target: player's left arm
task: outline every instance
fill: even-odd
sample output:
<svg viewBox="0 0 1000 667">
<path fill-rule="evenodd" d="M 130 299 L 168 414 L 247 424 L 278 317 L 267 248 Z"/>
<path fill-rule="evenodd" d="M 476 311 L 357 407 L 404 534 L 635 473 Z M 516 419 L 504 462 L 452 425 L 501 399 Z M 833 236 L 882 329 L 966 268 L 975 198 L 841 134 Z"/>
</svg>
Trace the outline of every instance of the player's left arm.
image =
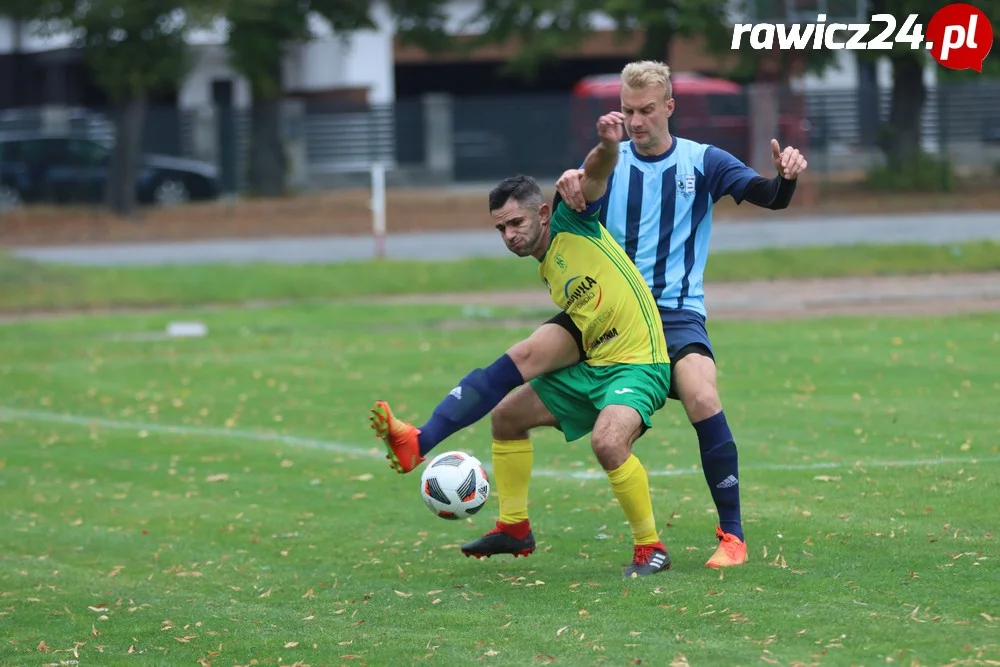
<svg viewBox="0 0 1000 667">
<path fill-rule="evenodd" d="M 747 201 L 755 205 L 773 210 L 785 209 L 789 204 L 795 191 L 798 176 L 807 168 L 807 162 L 798 150 L 790 146 L 781 151 L 777 140 L 771 140 L 772 158 L 779 173 L 773 178 L 767 179 L 729 153 L 714 146 L 709 146 L 706 150 L 704 158 L 705 174 L 714 202 L 727 195 L 731 195 L 738 204 Z"/>
</svg>

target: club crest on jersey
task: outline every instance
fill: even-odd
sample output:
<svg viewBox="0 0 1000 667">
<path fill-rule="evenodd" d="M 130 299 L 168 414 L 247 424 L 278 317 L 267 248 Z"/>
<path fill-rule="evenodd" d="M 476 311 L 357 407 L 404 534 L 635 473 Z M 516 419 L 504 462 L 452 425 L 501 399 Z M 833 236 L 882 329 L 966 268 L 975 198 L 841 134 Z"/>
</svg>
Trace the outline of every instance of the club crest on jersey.
<svg viewBox="0 0 1000 667">
<path fill-rule="evenodd" d="M 602 289 L 593 277 L 580 275 L 572 277 L 565 283 L 564 294 L 566 301 L 563 309 L 567 311 L 575 305 L 582 307 L 594 301 L 594 306 L 595 311 L 599 306 L 603 295 Z"/>
<path fill-rule="evenodd" d="M 565 260 L 561 254 L 556 253 L 553 259 L 556 266 L 564 273 L 567 269 L 567 265 Z"/>
<path fill-rule="evenodd" d="M 685 195 L 689 195 L 694 194 L 696 180 L 694 175 L 688 174 L 677 178 L 677 188 L 678 194 Z"/>
</svg>

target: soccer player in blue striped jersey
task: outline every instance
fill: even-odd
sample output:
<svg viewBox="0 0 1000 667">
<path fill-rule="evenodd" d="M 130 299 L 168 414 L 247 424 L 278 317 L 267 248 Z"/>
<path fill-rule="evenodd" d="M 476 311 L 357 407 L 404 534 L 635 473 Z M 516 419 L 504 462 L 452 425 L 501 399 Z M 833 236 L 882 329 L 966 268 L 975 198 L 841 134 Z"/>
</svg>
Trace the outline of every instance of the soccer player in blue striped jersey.
<svg viewBox="0 0 1000 667">
<path fill-rule="evenodd" d="M 713 348 L 707 333 L 703 285 L 712 221 L 712 205 L 727 195 L 739 203 L 744 201 L 773 210 L 784 209 L 791 201 L 797 177 L 808 165 L 798 150 L 788 147 L 781 151 L 778 141 L 771 139 L 772 157 L 778 173 L 772 180 L 764 177 L 724 150 L 669 135 L 669 119 L 674 110 L 669 69 L 664 63 L 647 61 L 630 63 L 622 70 L 621 104 L 630 141 L 621 144 L 619 158 L 602 203 L 601 221 L 640 271 L 656 299 L 674 369 L 671 397 L 680 400 L 697 434 L 705 476 L 718 512 L 719 524 L 715 530 L 720 546 L 706 564 L 710 567 L 741 565 L 747 557 L 741 518 L 737 447 L 719 398 Z M 586 205 L 579 186 L 579 171 L 569 170 L 557 181 L 557 190 L 570 207 L 580 210 Z"/>
</svg>

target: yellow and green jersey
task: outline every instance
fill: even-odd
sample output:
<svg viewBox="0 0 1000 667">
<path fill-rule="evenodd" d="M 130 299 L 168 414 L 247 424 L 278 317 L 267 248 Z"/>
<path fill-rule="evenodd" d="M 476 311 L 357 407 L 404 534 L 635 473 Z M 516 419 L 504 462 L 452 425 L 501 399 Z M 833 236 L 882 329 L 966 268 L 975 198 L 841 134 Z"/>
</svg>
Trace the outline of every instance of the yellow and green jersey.
<svg viewBox="0 0 1000 667">
<path fill-rule="evenodd" d="M 540 262 L 539 273 L 555 305 L 566 312 L 581 331 L 588 364 L 595 366 L 618 364 L 657 364 L 670 363 L 656 303 L 644 279 L 623 250 L 600 223 L 597 212 L 578 214 L 561 201 L 552 213 L 550 244 Z"/>
</svg>

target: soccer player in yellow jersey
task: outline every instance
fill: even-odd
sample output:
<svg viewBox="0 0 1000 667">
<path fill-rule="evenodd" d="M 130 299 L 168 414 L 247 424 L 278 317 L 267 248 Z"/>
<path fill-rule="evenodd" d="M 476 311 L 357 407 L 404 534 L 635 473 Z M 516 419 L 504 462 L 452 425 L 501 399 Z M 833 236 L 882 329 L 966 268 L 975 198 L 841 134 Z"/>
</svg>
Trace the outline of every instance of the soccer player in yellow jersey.
<svg viewBox="0 0 1000 667">
<path fill-rule="evenodd" d="M 556 426 L 570 442 L 591 433 L 592 446 L 630 523 L 634 544 L 633 561 L 624 572 L 627 577 L 651 574 L 668 569 L 671 561 L 656 531 L 646 472 L 632 450 L 633 443 L 651 424 L 651 415 L 664 405 L 670 388 L 670 363 L 653 296 L 635 266 L 599 222 L 597 204 L 579 214 L 559 201 L 553 210 L 532 178 L 521 176 L 506 179 L 489 194 L 489 209 L 508 249 L 520 256 L 533 256 L 540 262 L 539 273 L 553 300 L 578 329 L 585 360 L 521 386 L 507 401 L 510 412 L 519 415 L 518 424 L 507 424 L 508 435 L 493 433 L 494 478 L 500 499 L 500 518 L 494 530 L 461 548 L 466 555 L 479 557 L 505 553 L 527 555 L 536 547 L 527 516 L 527 496 L 533 453 L 528 431 L 537 426 Z M 588 202 L 596 202 L 603 195 L 623 137 L 622 115 L 615 111 L 598 120 L 599 143 L 585 161 L 582 187 Z M 401 452 L 410 470 L 419 462 L 402 436 L 417 429 L 394 420 L 386 404 L 380 402 L 373 411 L 375 431 L 384 439 L 398 467 Z"/>
</svg>

